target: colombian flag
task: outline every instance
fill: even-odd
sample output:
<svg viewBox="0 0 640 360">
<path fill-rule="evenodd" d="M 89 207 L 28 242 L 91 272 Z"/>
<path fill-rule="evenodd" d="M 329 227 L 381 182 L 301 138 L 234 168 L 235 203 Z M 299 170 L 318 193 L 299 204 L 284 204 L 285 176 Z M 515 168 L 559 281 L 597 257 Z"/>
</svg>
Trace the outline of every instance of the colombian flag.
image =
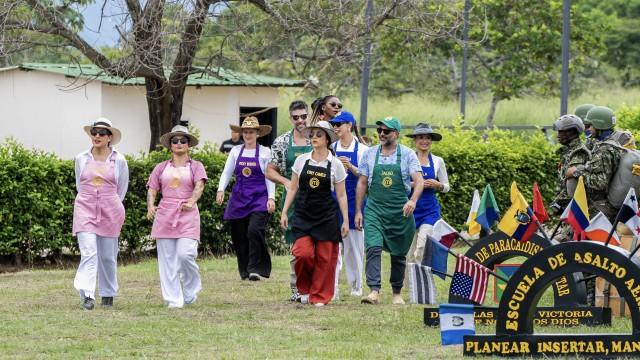
<svg viewBox="0 0 640 360">
<path fill-rule="evenodd" d="M 559 219 L 569 224 L 574 229 L 574 240 L 579 239 L 585 239 L 585 229 L 589 226 L 590 222 L 586 193 L 584 185 L 583 178 L 579 177 L 578 183 L 575 190 L 573 198 Z"/>
<path fill-rule="evenodd" d="M 511 186 L 511 206 L 505 214 L 498 225 L 498 229 L 512 238 L 525 242 L 532 236 L 536 229 L 536 218 L 523 196 L 519 191 L 515 182 L 513 182 Z"/>
</svg>

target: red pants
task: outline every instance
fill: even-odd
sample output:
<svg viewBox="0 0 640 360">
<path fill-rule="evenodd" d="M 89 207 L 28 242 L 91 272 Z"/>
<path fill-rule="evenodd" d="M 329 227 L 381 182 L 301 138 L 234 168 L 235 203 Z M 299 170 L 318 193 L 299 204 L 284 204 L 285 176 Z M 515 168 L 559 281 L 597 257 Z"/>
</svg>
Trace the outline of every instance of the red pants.
<svg viewBox="0 0 640 360">
<path fill-rule="evenodd" d="M 330 241 L 314 241 L 307 235 L 296 240 L 293 247 L 292 253 L 295 258 L 295 271 L 297 278 L 296 284 L 300 294 L 304 295 L 309 294 L 309 303 L 321 303 L 325 304 L 329 303 L 333 296 L 335 284 L 335 272 L 339 251 L 339 243 Z"/>
</svg>

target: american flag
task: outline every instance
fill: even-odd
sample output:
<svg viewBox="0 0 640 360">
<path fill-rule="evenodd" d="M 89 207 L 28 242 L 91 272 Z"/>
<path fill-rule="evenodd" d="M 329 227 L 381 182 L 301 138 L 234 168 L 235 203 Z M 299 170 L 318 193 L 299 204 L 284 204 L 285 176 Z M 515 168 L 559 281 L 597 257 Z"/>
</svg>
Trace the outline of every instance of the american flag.
<svg viewBox="0 0 640 360">
<path fill-rule="evenodd" d="M 488 269 L 484 266 L 462 255 L 458 255 L 455 272 L 452 282 L 451 281 L 450 293 L 455 295 L 469 299 L 478 304 L 482 304 L 485 298 L 488 280 Z"/>
</svg>

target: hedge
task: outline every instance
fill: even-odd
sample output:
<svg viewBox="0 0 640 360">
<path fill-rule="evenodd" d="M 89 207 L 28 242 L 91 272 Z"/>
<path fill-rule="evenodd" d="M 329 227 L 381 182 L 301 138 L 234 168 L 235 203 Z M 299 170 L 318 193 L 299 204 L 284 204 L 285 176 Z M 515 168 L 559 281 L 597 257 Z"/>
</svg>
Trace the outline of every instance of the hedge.
<svg viewBox="0 0 640 360">
<path fill-rule="evenodd" d="M 77 251 L 77 245 L 71 234 L 72 211 L 75 188 L 73 161 L 61 160 L 54 155 L 35 150 L 29 150 L 9 138 L 0 148 L 0 248 L 0 255 L 42 256 L 67 250 Z M 557 165 L 555 149 L 541 133 L 518 133 L 506 131 L 490 131 L 486 142 L 482 133 L 459 129 L 442 132 L 444 140 L 433 144 L 433 153 L 444 158 L 450 178 L 451 192 L 440 195 L 444 219 L 461 230 L 466 219 L 474 189 L 482 190 L 487 183 L 491 184 L 502 212 L 508 205 L 510 181 L 516 181 L 526 198 L 531 199 L 532 183 L 537 180 L 546 202 L 553 198 Z M 125 199 L 126 219 L 120 240 L 120 251 L 126 255 L 138 254 L 154 248 L 154 243 L 149 238 L 151 222 L 146 219 L 146 181 L 154 165 L 171 157 L 167 150 L 136 157 L 128 157 L 130 176 L 129 190 Z M 210 179 L 199 205 L 201 216 L 201 251 L 214 254 L 225 254 L 231 251 L 230 233 L 226 222 L 222 220 L 224 207 L 214 204 L 217 185 L 226 157 L 209 144 L 195 149 L 192 154 L 193 158 L 203 162 Z M 280 216 L 278 211 L 272 218 L 268 228 L 268 243 L 274 252 L 286 251 L 278 221 Z M 401 140 L 406 144 L 413 145 L 408 137 Z M 276 197 L 282 196 L 281 186 Z"/>
</svg>

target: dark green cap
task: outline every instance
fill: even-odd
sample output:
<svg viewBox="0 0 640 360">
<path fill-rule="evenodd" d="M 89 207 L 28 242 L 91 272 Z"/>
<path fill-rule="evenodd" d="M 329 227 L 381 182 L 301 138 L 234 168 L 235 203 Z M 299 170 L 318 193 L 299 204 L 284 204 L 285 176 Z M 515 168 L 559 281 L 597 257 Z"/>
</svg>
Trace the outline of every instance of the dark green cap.
<svg viewBox="0 0 640 360">
<path fill-rule="evenodd" d="M 574 113 L 577 116 L 582 120 L 585 125 L 590 123 L 586 121 L 586 116 L 589 111 L 590 110 L 597 105 L 591 104 L 581 104 L 575 108 Z"/>
<path fill-rule="evenodd" d="M 401 126 L 400 122 L 397 118 L 393 117 L 386 117 L 385 119 L 377 121 L 375 125 L 384 125 L 388 127 L 390 129 L 396 130 L 398 132 L 402 131 L 401 130 Z"/>
</svg>

